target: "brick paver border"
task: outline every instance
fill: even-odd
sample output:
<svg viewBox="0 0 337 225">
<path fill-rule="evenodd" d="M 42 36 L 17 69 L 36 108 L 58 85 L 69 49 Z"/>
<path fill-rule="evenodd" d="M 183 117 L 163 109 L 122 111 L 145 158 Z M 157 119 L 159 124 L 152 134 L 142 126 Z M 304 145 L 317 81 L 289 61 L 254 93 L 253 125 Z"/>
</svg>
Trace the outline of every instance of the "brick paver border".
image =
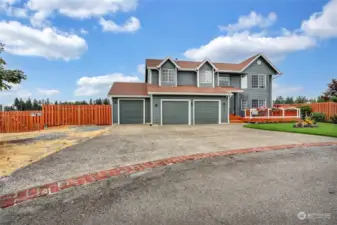
<svg viewBox="0 0 337 225">
<path fill-rule="evenodd" d="M 115 176 L 119 176 L 123 174 L 130 174 L 152 168 L 170 165 L 183 162 L 190 160 L 195 160 L 214 157 L 249 153 L 275 150 L 310 147 L 321 146 L 332 146 L 337 145 L 337 142 L 322 142 L 320 143 L 295 144 L 262 147 L 231 150 L 216 152 L 195 154 L 191 155 L 174 157 L 131 165 L 123 166 L 111 169 L 89 174 L 52 183 L 19 191 L 15 193 L 0 196 L 0 208 L 4 208 L 16 205 L 23 202 L 40 197 L 49 195 L 71 188 L 92 183 L 100 180 L 104 180 Z"/>
</svg>

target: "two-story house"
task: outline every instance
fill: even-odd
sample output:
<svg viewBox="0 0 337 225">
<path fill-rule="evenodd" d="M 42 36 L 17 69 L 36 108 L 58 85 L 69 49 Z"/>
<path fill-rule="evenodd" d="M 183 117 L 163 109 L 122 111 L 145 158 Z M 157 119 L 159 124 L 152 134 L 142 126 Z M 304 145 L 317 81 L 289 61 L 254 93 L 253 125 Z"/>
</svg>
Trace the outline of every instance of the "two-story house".
<svg viewBox="0 0 337 225">
<path fill-rule="evenodd" d="M 207 59 L 201 62 L 175 60 L 169 57 L 165 59 L 146 59 L 145 83 L 115 82 L 112 86 L 108 94 L 112 98 L 113 116 L 113 123 L 118 124 L 143 124 L 147 123 L 163 125 L 168 124 L 213 124 L 230 123 L 229 114 L 242 115 L 242 110 L 247 108 L 272 107 L 272 81 L 274 76 L 281 74 L 277 68 L 262 54 L 258 54 L 238 64 L 222 63 L 213 62 Z"/>
</svg>

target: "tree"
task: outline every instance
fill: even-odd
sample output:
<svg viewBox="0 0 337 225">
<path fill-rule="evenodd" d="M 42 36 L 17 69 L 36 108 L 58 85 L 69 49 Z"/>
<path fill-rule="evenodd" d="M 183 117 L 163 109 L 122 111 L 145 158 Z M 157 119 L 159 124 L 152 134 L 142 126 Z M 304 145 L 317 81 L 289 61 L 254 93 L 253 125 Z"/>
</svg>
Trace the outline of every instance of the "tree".
<svg viewBox="0 0 337 225">
<path fill-rule="evenodd" d="M 18 110 L 19 110 L 20 104 L 20 102 L 18 98 L 15 98 L 14 101 L 14 107 Z"/>
<path fill-rule="evenodd" d="M 90 97 L 89 104 L 92 105 L 93 103 L 93 101 Z"/>
<path fill-rule="evenodd" d="M 100 105 L 102 105 L 102 99 L 96 99 L 95 102 L 95 104 Z"/>
<path fill-rule="evenodd" d="M 15 70 L 5 69 L 6 62 L 0 57 L 0 91 L 7 90 L 11 89 L 13 87 L 10 85 L 14 84 L 18 84 L 22 82 L 21 81 L 26 79 L 26 75 L 22 71 L 18 70 Z M 0 44 L 0 54 L 2 53 L 4 49 L 4 46 L 1 42 Z"/>
<path fill-rule="evenodd" d="M 285 102 L 285 104 L 294 104 L 294 98 L 292 97 L 288 97 L 290 96 L 286 97 Z"/>
<path fill-rule="evenodd" d="M 337 97 L 337 79 L 332 79 L 332 81 L 329 85 L 328 83 L 328 89 L 325 93 L 324 91 L 324 96 L 331 98 L 332 97 Z"/>
<path fill-rule="evenodd" d="M 295 99 L 295 103 L 298 103 L 296 104 L 301 103 L 306 103 L 307 101 L 306 97 L 304 96 L 299 96 Z"/>
<path fill-rule="evenodd" d="M 40 110 L 41 108 L 41 106 L 39 105 L 37 100 L 35 98 L 33 101 L 33 109 L 36 110 Z"/>
<path fill-rule="evenodd" d="M 29 97 L 25 104 L 26 111 L 27 110 L 33 110 L 33 105 L 30 98 Z"/>
<path fill-rule="evenodd" d="M 285 102 L 283 97 L 281 96 L 279 96 L 275 99 L 274 104 L 284 104 L 284 102 Z"/>
<path fill-rule="evenodd" d="M 103 104 L 106 105 L 110 105 L 110 102 L 108 98 L 106 98 L 103 100 Z"/>
</svg>

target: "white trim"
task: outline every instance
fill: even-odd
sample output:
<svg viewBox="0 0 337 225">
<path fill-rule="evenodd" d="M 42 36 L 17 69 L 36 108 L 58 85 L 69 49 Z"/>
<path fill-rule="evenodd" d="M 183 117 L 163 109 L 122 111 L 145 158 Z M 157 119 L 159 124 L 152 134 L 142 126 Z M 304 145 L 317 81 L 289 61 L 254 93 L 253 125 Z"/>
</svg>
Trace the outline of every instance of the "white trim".
<svg viewBox="0 0 337 225">
<path fill-rule="evenodd" d="M 213 67 L 213 69 L 217 70 L 217 68 L 210 60 L 206 58 L 207 59 L 203 59 L 205 60 L 201 62 L 201 63 L 196 69 L 200 70 L 199 69 L 207 62 Z"/>
<path fill-rule="evenodd" d="M 159 67 L 158 72 L 158 81 L 159 79 L 158 84 L 160 87 L 161 85 L 161 70 Z"/>
<path fill-rule="evenodd" d="M 108 95 L 108 97 L 117 98 L 148 98 L 151 96 L 145 95 Z"/>
<path fill-rule="evenodd" d="M 212 71 L 213 80 L 212 85 L 214 89 L 215 86 L 215 71 L 213 68 Z"/>
<path fill-rule="evenodd" d="M 261 53 L 259 54 L 247 65 L 241 70 L 241 72 L 248 68 L 252 63 L 256 61 L 256 59 L 258 59 L 260 57 L 264 58 L 269 64 L 277 73 L 278 74 L 282 74 L 269 60 L 268 58 Z"/>
<path fill-rule="evenodd" d="M 193 125 L 195 125 L 195 102 L 218 102 L 218 124 L 221 124 L 221 100 L 209 99 L 210 100 L 206 99 L 193 99 Z"/>
<path fill-rule="evenodd" d="M 166 101 L 181 101 L 186 102 L 184 101 L 188 102 L 188 125 L 191 125 L 191 100 L 189 99 L 161 99 L 160 102 L 160 124 L 162 127 L 163 123 L 163 102 Z"/>
<path fill-rule="evenodd" d="M 146 114 L 145 107 L 146 109 L 145 99 L 132 98 L 128 98 L 122 99 L 118 98 L 117 109 L 118 107 L 118 124 L 120 124 L 120 101 L 123 100 L 121 101 L 126 101 L 130 100 L 130 101 L 134 100 L 138 100 L 143 101 L 143 124 L 147 123 L 146 122 L 146 118 L 145 120 L 146 117 L 145 112 Z"/>
<path fill-rule="evenodd" d="M 151 94 L 164 95 L 191 95 L 208 96 L 224 96 L 231 95 L 231 93 L 195 93 L 179 92 L 148 92 L 151 96 Z"/>
<path fill-rule="evenodd" d="M 197 87 L 200 87 L 199 80 L 199 70 L 197 70 Z"/>
<path fill-rule="evenodd" d="M 255 73 L 257 74 L 253 73 L 255 74 L 251 74 L 251 77 L 253 78 L 253 76 L 258 76 L 258 87 L 256 88 L 253 87 L 253 79 L 252 79 L 251 80 L 251 88 L 254 89 L 267 89 L 267 74 L 263 74 Z M 264 88 L 260 88 L 259 85 L 259 78 L 260 76 L 264 76 Z M 248 78 L 247 79 L 248 81 Z"/>
<path fill-rule="evenodd" d="M 148 69 L 148 74 L 149 76 L 148 83 L 152 84 L 152 70 L 150 69 Z"/>
<path fill-rule="evenodd" d="M 227 116 L 228 124 L 230 124 L 230 98 L 234 95 L 230 95 L 229 97 L 228 95 L 227 102 L 228 100 L 227 105 Z"/>
<path fill-rule="evenodd" d="M 219 79 L 220 75 L 219 77 L 219 72 L 217 72 L 217 86 L 219 86 Z"/>
<path fill-rule="evenodd" d="M 245 91 L 241 90 L 234 90 L 230 91 L 229 89 L 229 92 L 234 93 L 243 93 Z"/>
<path fill-rule="evenodd" d="M 170 60 L 177 68 L 181 68 L 180 67 L 171 57 L 168 57 L 166 58 L 156 67 L 159 68 L 168 60 Z"/>
<path fill-rule="evenodd" d="M 153 95 L 150 95 L 150 120 L 152 126 L 153 123 Z"/>
<path fill-rule="evenodd" d="M 178 68 L 176 66 L 176 74 L 175 85 L 177 88 L 178 78 Z"/>
</svg>

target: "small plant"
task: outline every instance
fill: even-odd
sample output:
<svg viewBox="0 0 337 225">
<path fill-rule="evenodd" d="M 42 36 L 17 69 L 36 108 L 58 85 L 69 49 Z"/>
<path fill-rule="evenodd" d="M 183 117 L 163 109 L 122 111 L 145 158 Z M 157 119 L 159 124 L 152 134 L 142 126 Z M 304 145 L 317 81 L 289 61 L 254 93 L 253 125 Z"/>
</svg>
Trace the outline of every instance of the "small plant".
<svg viewBox="0 0 337 225">
<path fill-rule="evenodd" d="M 316 112 L 312 112 L 311 115 L 311 119 L 312 119 L 317 122 L 323 122 L 327 119 L 325 119 L 325 115 L 324 113 Z"/>
<path fill-rule="evenodd" d="M 305 105 L 300 107 L 301 112 L 301 116 L 303 120 L 304 119 L 311 114 L 312 110 L 312 109 L 309 105 Z"/>
<path fill-rule="evenodd" d="M 335 116 L 331 116 L 330 120 L 331 120 L 332 123 L 337 124 L 337 114 L 333 115 Z"/>
</svg>

